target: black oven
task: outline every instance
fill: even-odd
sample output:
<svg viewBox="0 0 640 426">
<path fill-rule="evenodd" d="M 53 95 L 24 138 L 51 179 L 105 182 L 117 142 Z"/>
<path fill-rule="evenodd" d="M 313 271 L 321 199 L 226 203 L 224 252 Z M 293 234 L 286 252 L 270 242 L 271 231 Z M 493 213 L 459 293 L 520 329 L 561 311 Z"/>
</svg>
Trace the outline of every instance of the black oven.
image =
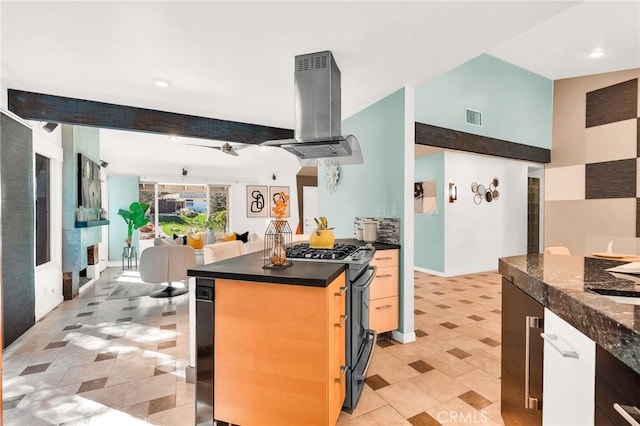
<svg viewBox="0 0 640 426">
<path fill-rule="evenodd" d="M 347 301 L 346 312 L 348 316 L 346 332 L 346 353 L 347 375 L 345 400 L 343 406 L 347 408 L 355 408 L 365 384 L 365 375 L 372 358 L 376 335 L 369 327 L 370 286 L 375 276 L 375 267 L 371 267 L 368 263 L 362 268 L 357 268 L 350 265 L 347 276 L 350 283 Z"/>
</svg>

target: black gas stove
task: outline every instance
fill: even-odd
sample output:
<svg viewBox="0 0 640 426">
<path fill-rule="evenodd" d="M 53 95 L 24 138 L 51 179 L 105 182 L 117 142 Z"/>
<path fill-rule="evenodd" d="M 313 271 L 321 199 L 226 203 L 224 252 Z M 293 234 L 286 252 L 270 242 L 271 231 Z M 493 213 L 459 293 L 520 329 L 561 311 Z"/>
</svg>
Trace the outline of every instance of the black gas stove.
<svg viewBox="0 0 640 426">
<path fill-rule="evenodd" d="M 332 249 L 323 249 L 311 248 L 308 243 L 302 243 L 297 245 L 287 248 L 287 257 L 296 260 L 321 261 L 332 262 L 363 264 L 369 263 L 376 251 L 369 247 L 360 246 L 349 244 L 336 243 Z"/>
</svg>

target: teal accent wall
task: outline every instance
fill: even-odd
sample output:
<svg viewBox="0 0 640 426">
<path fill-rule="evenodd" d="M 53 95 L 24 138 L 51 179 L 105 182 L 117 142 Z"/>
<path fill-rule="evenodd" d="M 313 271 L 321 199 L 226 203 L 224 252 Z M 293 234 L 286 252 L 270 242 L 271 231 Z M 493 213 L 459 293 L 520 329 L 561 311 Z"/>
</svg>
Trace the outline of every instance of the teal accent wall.
<svg viewBox="0 0 640 426">
<path fill-rule="evenodd" d="M 63 202 L 62 222 L 67 238 L 63 239 L 63 271 L 76 273 L 88 266 L 87 253 L 86 247 L 102 242 L 102 235 L 99 227 L 91 228 L 75 228 L 75 221 L 78 204 L 77 198 L 78 184 L 77 176 L 78 170 L 77 154 L 81 153 L 97 163 L 100 163 L 100 137 L 98 128 L 62 125 L 62 134 L 63 162 L 62 170 L 63 180 Z M 79 233 L 80 234 L 72 238 L 68 236 Z M 80 261 L 79 265 L 75 260 L 79 257 Z M 74 270 L 64 268 L 64 266 L 69 267 Z"/>
<path fill-rule="evenodd" d="M 324 179 L 325 173 L 324 167 L 320 166 L 318 170 L 318 196 L 319 214 L 327 217 L 330 226 L 335 227 L 334 232 L 337 238 L 350 238 L 354 236 L 354 217 L 363 216 L 392 216 L 403 217 L 404 131 L 404 89 L 400 89 L 342 122 L 342 131 L 344 135 L 353 134 L 358 139 L 362 152 L 364 164 L 340 166 L 339 183 L 335 192 L 329 192 Z"/>
<path fill-rule="evenodd" d="M 437 207 L 435 212 L 431 214 L 414 213 L 414 266 L 444 273 L 444 208 L 446 187 L 444 181 L 444 151 L 429 155 L 416 157 L 414 174 L 416 182 L 431 181 L 436 181 L 437 189 Z"/>
<path fill-rule="evenodd" d="M 416 88 L 416 99 L 415 120 L 418 122 L 547 149 L 551 149 L 552 129 L 552 109 L 553 81 L 546 78 L 488 55 L 483 54 L 467 62 L 439 77 L 435 78 Z M 465 108 L 482 112 L 483 127 L 465 124 Z"/>
<path fill-rule="evenodd" d="M 125 221 L 117 213 L 120 208 L 127 209 L 132 202 L 139 201 L 139 186 L 138 177 L 134 176 L 108 176 L 108 202 L 109 208 L 108 212 L 109 228 L 109 261 L 121 261 L 123 247 L 126 245 L 125 240 L 127 237 L 127 227 Z M 134 229 L 132 240 L 132 246 L 137 247 L 139 256 L 138 231 Z"/>
<path fill-rule="evenodd" d="M 404 88 L 377 102 L 342 122 L 342 135 L 354 134 L 358 140 L 362 151 L 364 164 L 340 166 L 340 180 L 335 192 L 329 192 L 324 181 L 324 168 L 320 166 L 318 172 L 318 198 L 319 214 L 327 217 L 330 226 L 336 227 L 334 232 L 337 238 L 352 238 L 354 234 L 354 217 L 376 217 L 385 216 L 402 218 L 404 214 L 404 136 L 405 92 Z M 404 251 L 400 249 L 400 331 L 404 333 L 404 291 L 403 287 L 405 272 L 402 267 L 403 263 Z M 403 244 L 403 235 L 401 231 L 399 243 Z M 413 270 L 405 273 L 412 274 Z"/>
</svg>

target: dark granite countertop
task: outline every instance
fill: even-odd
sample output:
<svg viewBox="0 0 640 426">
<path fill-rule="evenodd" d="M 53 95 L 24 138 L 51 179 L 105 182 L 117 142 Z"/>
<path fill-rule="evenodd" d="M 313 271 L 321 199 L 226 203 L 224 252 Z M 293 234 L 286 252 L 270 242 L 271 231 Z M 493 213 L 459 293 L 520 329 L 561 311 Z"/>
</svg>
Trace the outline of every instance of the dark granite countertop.
<svg viewBox="0 0 640 426">
<path fill-rule="evenodd" d="M 499 271 L 504 277 L 615 356 L 635 371 L 640 374 L 640 306 L 615 302 L 595 292 L 595 289 L 611 294 L 623 294 L 640 290 L 636 277 L 609 273 L 606 269 L 625 263 L 618 261 L 585 257 L 535 254 L 534 255 L 507 257 L 499 259 Z"/>
<path fill-rule="evenodd" d="M 326 287 L 346 268 L 344 264 L 336 263 L 301 261 L 293 260 L 293 265 L 284 269 L 263 269 L 264 261 L 262 251 L 205 265 L 201 265 L 188 270 L 188 275 L 203 278 L 217 278 L 272 283 L 279 283 L 309 286 Z M 375 242 L 374 247 L 378 250 L 399 249 L 401 245 Z M 366 243 L 355 239 L 338 239 L 336 243 L 349 244 L 361 246 Z"/>
<path fill-rule="evenodd" d="M 188 275 L 201 278 L 216 278 L 259 282 L 288 284 L 319 287 L 326 287 L 345 270 L 345 265 L 340 263 L 327 263 L 303 261 L 293 261 L 293 265 L 284 269 L 263 269 L 264 262 L 263 251 L 226 259 L 221 261 L 195 267 L 187 271 Z"/>
</svg>

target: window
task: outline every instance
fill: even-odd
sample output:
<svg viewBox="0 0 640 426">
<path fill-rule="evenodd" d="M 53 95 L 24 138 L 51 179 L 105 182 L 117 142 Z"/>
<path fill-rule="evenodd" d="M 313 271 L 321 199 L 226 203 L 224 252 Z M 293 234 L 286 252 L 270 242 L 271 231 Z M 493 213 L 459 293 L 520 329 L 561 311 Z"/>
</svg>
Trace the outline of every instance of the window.
<svg viewBox="0 0 640 426">
<path fill-rule="evenodd" d="M 152 239 L 156 237 L 155 228 L 155 199 L 156 195 L 154 183 L 139 183 L 139 201 L 148 204 L 149 208 L 146 215 L 150 222 L 139 230 L 139 239 L 143 240 L 148 239 Z"/>
<path fill-rule="evenodd" d="M 140 231 L 140 239 L 146 239 L 156 237 L 169 237 L 186 234 L 188 230 L 194 231 L 211 229 L 217 232 L 227 232 L 228 192 L 228 187 L 211 185 L 207 186 L 194 184 L 188 185 L 153 183 L 139 183 L 139 200 L 150 205 L 148 216 L 150 220 L 149 233 L 145 233 L 142 227 Z M 158 210 L 156 215 L 155 209 L 156 193 L 157 197 Z"/>
<path fill-rule="evenodd" d="M 50 236 L 50 159 L 36 153 L 35 167 L 36 199 L 35 198 L 36 230 L 36 266 L 49 262 L 51 259 Z"/>
<path fill-rule="evenodd" d="M 214 231 L 221 232 L 227 232 L 228 202 L 228 187 L 211 185 L 209 188 L 209 220 Z"/>
</svg>

